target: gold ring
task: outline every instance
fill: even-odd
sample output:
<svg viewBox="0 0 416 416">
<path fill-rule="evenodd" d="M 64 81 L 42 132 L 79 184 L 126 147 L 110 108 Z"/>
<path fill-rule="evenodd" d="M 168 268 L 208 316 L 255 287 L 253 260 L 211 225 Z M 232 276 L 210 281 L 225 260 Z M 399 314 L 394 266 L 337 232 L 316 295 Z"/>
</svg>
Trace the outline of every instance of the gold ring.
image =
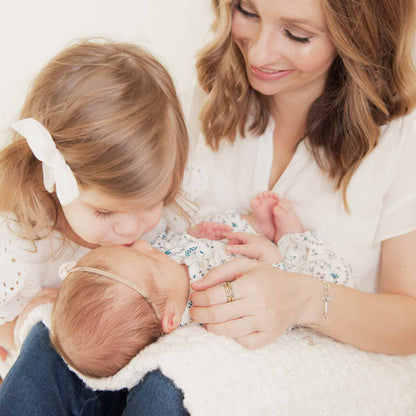
<svg viewBox="0 0 416 416">
<path fill-rule="evenodd" d="M 232 287 L 231 282 L 228 281 L 223 284 L 225 291 L 226 295 L 227 303 L 229 302 L 233 302 L 235 300 L 233 291 Z"/>
</svg>

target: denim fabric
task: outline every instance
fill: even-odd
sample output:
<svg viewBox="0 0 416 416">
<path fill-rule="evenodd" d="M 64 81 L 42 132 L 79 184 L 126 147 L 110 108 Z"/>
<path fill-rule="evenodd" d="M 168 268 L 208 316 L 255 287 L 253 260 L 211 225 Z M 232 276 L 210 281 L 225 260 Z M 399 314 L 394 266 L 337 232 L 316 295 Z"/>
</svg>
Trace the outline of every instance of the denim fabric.
<svg viewBox="0 0 416 416">
<path fill-rule="evenodd" d="M 130 391 L 124 390 L 115 392 L 105 391 L 95 391 L 88 389 L 78 377 L 68 369 L 65 363 L 50 345 L 48 330 L 43 324 L 39 323 L 31 331 L 23 345 L 20 355 L 0 387 L 0 416 L 65 416 L 136 416 L 140 415 L 153 416 L 167 415 L 180 416 L 188 414 L 183 407 L 183 394 L 173 383 L 158 370 L 148 373 L 140 384 Z"/>
</svg>

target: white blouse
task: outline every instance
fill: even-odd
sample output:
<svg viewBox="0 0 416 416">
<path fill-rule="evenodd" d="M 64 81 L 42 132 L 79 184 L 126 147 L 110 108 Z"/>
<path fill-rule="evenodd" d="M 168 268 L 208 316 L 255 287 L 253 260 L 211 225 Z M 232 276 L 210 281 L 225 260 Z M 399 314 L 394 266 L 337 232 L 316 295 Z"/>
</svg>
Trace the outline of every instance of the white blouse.
<svg viewBox="0 0 416 416">
<path fill-rule="evenodd" d="M 383 127 L 379 143 L 372 153 L 365 158 L 350 181 L 347 192 L 347 201 L 351 213 L 345 211 L 341 191 L 335 191 L 334 184 L 320 169 L 304 142 L 300 143 L 290 163 L 272 189 L 281 197 L 291 200 L 304 228 L 316 232 L 338 251 L 351 265 L 357 277 L 357 289 L 372 292 L 376 291 L 382 241 L 416 229 L 416 111 L 409 115 L 394 121 Z M 238 137 L 232 145 L 224 141 L 217 152 L 213 152 L 206 144 L 199 130 L 198 115 L 204 96 L 201 90 L 197 89 L 188 103 L 191 111 L 186 111 L 192 144 L 192 151 L 184 186 L 203 213 L 233 208 L 244 214 L 250 209 L 250 200 L 259 192 L 267 190 L 273 159 L 273 137 L 274 123 L 270 123 L 263 135 L 259 137 Z"/>
<path fill-rule="evenodd" d="M 36 242 L 36 247 L 29 241 L 20 237 L 12 231 L 13 223 L 4 217 L 0 217 L 0 325 L 12 320 L 19 315 L 28 302 L 44 288 L 59 288 L 61 281 L 58 276 L 58 269 L 61 264 L 70 260 L 77 260 L 90 250 L 72 243 L 62 249 L 62 238 L 59 233 L 53 233 L 48 237 Z"/>
</svg>

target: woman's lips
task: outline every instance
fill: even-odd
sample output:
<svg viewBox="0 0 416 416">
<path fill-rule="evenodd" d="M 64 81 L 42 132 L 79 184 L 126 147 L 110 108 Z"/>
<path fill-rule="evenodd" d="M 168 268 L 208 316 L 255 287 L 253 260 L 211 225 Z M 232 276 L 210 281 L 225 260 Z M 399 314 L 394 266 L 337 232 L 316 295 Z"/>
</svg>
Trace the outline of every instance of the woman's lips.
<svg viewBox="0 0 416 416">
<path fill-rule="evenodd" d="M 292 70 L 279 70 L 261 69 L 252 65 L 250 67 L 252 72 L 257 78 L 268 81 L 273 81 L 278 80 L 292 73 L 294 71 Z"/>
</svg>

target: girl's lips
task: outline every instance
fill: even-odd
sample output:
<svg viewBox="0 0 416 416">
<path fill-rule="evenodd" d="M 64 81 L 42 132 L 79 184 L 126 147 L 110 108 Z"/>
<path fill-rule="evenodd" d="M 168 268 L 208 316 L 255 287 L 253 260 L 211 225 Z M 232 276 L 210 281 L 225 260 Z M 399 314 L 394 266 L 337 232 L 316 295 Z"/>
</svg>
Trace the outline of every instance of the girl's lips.
<svg viewBox="0 0 416 416">
<path fill-rule="evenodd" d="M 133 242 L 127 244 L 123 244 L 123 246 L 130 247 L 135 243 Z"/>
<path fill-rule="evenodd" d="M 278 71 L 266 70 L 262 70 L 259 68 L 252 65 L 250 66 L 251 70 L 254 75 L 258 78 L 268 81 L 273 81 L 278 80 L 292 73 L 295 70 L 284 70 Z"/>
</svg>

